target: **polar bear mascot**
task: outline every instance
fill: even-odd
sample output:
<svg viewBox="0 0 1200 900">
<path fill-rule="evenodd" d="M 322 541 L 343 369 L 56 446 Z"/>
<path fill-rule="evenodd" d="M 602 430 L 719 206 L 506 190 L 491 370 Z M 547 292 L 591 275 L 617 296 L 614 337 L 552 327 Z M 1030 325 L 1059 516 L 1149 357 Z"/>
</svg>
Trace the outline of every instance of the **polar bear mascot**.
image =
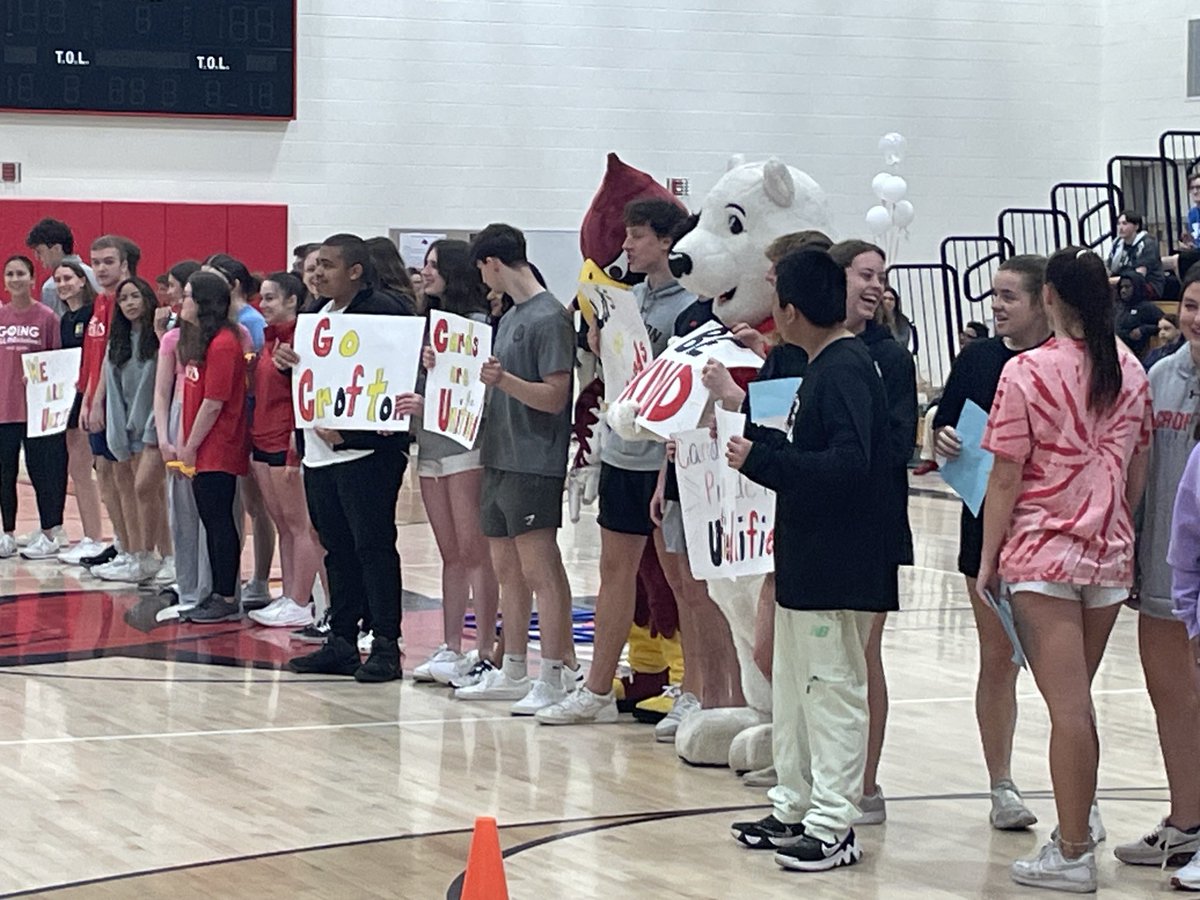
<svg viewBox="0 0 1200 900">
<path fill-rule="evenodd" d="M 714 314 L 729 327 L 744 322 L 763 332 L 773 331 L 774 290 L 765 279 L 770 266 L 764 251 L 779 236 L 814 228 L 829 233 L 832 222 L 824 192 L 809 175 L 774 158 L 749 164 L 737 157 L 704 200 L 696 227 L 676 244 L 672 254 L 671 270 L 685 287 L 701 296 L 714 298 Z M 766 768 L 772 765 L 770 724 L 772 688 L 753 660 L 755 614 L 763 578 L 708 581 L 710 594 L 728 620 L 736 648 L 747 707 L 704 709 L 687 716 L 676 734 L 676 751 L 683 760 L 696 765 L 727 765 L 739 772 Z"/>
</svg>

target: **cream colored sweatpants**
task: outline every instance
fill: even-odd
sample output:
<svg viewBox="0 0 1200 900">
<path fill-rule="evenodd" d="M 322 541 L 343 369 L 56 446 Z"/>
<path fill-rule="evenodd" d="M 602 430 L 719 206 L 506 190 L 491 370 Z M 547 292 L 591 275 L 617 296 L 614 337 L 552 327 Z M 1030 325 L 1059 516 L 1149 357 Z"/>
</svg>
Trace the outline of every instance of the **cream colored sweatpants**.
<svg viewBox="0 0 1200 900">
<path fill-rule="evenodd" d="M 803 822 L 806 832 L 828 843 L 841 837 L 861 813 L 857 805 L 862 790 L 869 722 L 865 649 L 873 618 L 872 613 L 851 611 L 795 611 L 776 606 L 773 663 L 773 753 L 779 784 L 768 792 L 778 821 L 792 824 Z"/>
</svg>

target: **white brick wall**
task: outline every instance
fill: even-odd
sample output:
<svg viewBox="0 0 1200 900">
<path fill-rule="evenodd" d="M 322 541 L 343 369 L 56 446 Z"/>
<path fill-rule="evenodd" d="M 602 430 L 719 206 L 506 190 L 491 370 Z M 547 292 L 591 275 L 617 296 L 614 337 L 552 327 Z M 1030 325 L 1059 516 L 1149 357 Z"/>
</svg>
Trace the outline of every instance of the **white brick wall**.
<svg viewBox="0 0 1200 900">
<path fill-rule="evenodd" d="M 531 228 L 573 228 L 596 188 L 608 150 L 661 177 L 689 176 L 696 204 L 735 151 L 754 158 L 773 153 L 810 172 L 830 193 L 843 237 L 859 233 L 879 160 L 874 146 L 881 133 L 899 129 L 911 142 L 904 169 L 919 217 L 902 255 L 910 261 L 931 258 L 944 233 L 992 230 L 997 211 L 1005 205 L 1045 205 L 1054 180 L 1096 177 L 1108 143 L 1127 136 L 1110 114 L 1120 92 L 1108 81 L 1128 18 L 1115 15 L 1105 43 L 1104 3 L 1093 0 L 933 0 L 868 4 L 859 0 L 563 0 L 300 0 L 299 119 L 291 125 L 0 115 L 0 157 L 25 163 L 19 196 L 284 202 L 291 206 L 292 239 L 313 239 L 338 229 L 385 234 L 389 227 L 471 228 L 501 218 Z M 1153 0 L 1162 15 L 1183 20 L 1182 3 Z M 1141 54 L 1141 65 L 1160 68 L 1157 54 Z M 1163 120 L 1179 114 L 1178 104 L 1163 105 Z"/>
</svg>

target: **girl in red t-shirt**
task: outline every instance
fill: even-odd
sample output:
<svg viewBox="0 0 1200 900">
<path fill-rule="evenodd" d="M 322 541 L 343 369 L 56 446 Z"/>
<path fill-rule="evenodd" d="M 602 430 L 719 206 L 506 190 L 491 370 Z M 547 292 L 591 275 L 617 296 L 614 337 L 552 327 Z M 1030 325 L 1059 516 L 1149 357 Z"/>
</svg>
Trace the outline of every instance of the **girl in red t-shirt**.
<svg viewBox="0 0 1200 900">
<path fill-rule="evenodd" d="M 180 315 L 182 322 L 180 349 L 185 368 L 182 432 L 185 439 L 177 451 L 180 463 L 195 470 L 192 485 L 198 511 L 205 529 L 211 572 L 213 593 L 180 617 L 194 623 L 213 623 L 240 619 L 241 612 L 237 595 L 240 550 L 234 512 L 238 476 L 248 475 L 246 392 L 246 360 L 238 333 L 230 319 L 230 291 L 227 282 L 217 273 L 200 271 L 189 278 Z"/>
<path fill-rule="evenodd" d="M 255 410 L 252 426 L 252 472 L 279 535 L 283 594 L 265 608 L 249 612 L 250 619 L 265 626 L 301 628 L 314 623 L 312 588 L 318 573 L 324 582 L 324 550 L 310 521 L 295 443 L 295 428 L 290 378 L 271 364 L 258 364 L 254 370 Z M 290 273 L 280 272 L 268 276 L 261 286 L 261 311 L 267 322 L 263 353 L 269 357 L 280 342 L 292 345 L 298 307 L 305 290 L 302 282 Z"/>
</svg>

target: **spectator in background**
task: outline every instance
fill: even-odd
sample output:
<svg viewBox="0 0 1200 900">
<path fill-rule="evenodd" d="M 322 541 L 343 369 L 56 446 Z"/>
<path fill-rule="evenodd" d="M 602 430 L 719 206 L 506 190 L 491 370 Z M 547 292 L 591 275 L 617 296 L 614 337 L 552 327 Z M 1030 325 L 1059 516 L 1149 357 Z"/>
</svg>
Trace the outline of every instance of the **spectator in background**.
<svg viewBox="0 0 1200 900">
<path fill-rule="evenodd" d="M 1154 298 L 1162 295 L 1165 282 L 1165 275 L 1157 241 L 1144 230 L 1144 219 L 1140 214 L 1131 210 L 1125 210 L 1120 215 L 1117 226 L 1118 238 L 1114 243 L 1107 264 L 1110 283 L 1116 285 L 1122 276 L 1136 273 L 1144 277 Z"/>
<path fill-rule="evenodd" d="M 1190 250 L 1200 243 L 1200 172 L 1194 172 L 1189 175 L 1187 183 L 1188 195 L 1191 204 L 1188 211 L 1187 220 L 1187 228 L 1181 238 L 1181 245 L 1185 244 Z"/>
<path fill-rule="evenodd" d="M 425 315 L 427 311 L 424 294 L 425 290 L 424 278 L 421 269 L 410 266 L 407 270 L 413 289 L 418 309 L 418 314 Z"/>
<path fill-rule="evenodd" d="M 1140 358 L 1145 355 L 1150 341 L 1157 333 L 1162 311 L 1152 299 L 1146 279 L 1135 272 L 1121 276 L 1117 282 L 1116 334 Z"/>
<path fill-rule="evenodd" d="M 53 273 L 63 261 L 77 263 L 84 271 L 94 290 L 99 291 L 99 286 L 92 270 L 74 251 L 74 238 L 70 227 L 64 222 L 50 218 L 44 218 L 34 225 L 26 238 L 26 244 L 35 254 L 39 262 L 52 273 L 42 286 L 39 300 L 61 317 L 67 308 L 58 296 Z"/>
<path fill-rule="evenodd" d="M 894 338 L 915 356 L 919 350 L 919 338 L 911 322 L 902 312 L 900 298 L 897 290 L 889 285 L 883 291 L 879 308 L 876 317 L 876 322 L 889 330 Z"/>
<path fill-rule="evenodd" d="M 407 269 L 394 242 L 390 238 L 380 236 L 366 239 L 366 244 L 370 253 L 371 263 L 377 276 L 377 290 L 389 295 L 402 306 L 406 315 L 416 315 L 416 295 Z"/>
<path fill-rule="evenodd" d="M 1143 366 L 1148 371 L 1157 362 L 1163 358 L 1171 355 L 1182 346 L 1185 340 L 1180 331 L 1178 315 L 1172 314 L 1166 314 L 1159 320 L 1158 333 L 1160 345 L 1149 352 L 1143 360 Z"/>
<path fill-rule="evenodd" d="M 960 332 L 959 336 L 960 344 L 960 352 L 974 341 L 987 339 L 990 335 L 989 327 L 981 322 L 973 321 L 967 323 Z"/>
</svg>

